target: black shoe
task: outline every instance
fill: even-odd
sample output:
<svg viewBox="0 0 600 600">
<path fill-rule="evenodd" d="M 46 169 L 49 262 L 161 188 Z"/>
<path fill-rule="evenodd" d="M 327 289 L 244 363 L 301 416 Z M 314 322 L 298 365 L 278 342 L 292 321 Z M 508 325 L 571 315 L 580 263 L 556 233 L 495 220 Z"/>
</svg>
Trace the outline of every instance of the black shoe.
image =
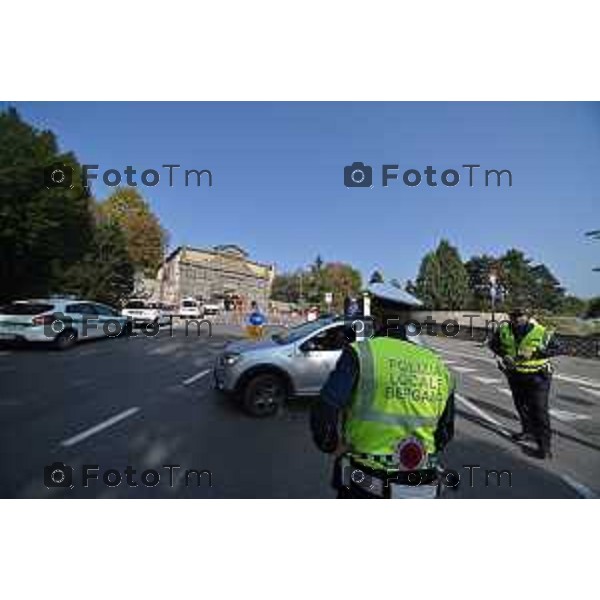
<svg viewBox="0 0 600 600">
<path fill-rule="evenodd" d="M 537 449 L 531 452 L 531 456 L 532 456 L 541 460 L 548 460 L 552 459 L 552 454 L 550 450 L 549 449 L 545 449 L 541 447 L 538 447 Z"/>
</svg>

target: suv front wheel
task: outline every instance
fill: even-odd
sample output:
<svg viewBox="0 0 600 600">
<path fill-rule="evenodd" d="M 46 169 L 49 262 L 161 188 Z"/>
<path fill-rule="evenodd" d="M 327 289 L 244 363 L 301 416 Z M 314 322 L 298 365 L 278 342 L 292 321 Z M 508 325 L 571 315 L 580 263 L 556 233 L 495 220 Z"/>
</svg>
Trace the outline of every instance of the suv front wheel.
<svg viewBox="0 0 600 600">
<path fill-rule="evenodd" d="M 242 398 L 243 406 L 246 412 L 255 417 L 268 417 L 274 415 L 285 400 L 287 396 L 287 387 L 283 378 L 277 374 L 273 373 L 264 373 L 253 376 L 245 387 Z"/>
<path fill-rule="evenodd" d="M 60 350 L 65 350 L 71 347 L 76 343 L 77 339 L 77 332 L 72 329 L 65 329 L 56 336 L 53 343 L 55 349 Z"/>
</svg>

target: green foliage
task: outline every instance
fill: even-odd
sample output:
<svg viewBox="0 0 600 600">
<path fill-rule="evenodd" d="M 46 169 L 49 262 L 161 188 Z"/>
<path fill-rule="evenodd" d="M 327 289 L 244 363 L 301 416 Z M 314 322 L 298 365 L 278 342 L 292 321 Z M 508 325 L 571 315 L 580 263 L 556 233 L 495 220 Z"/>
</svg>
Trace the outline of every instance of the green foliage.
<svg viewBox="0 0 600 600">
<path fill-rule="evenodd" d="M 448 241 L 442 240 L 436 250 L 436 254 L 440 272 L 438 296 L 440 301 L 440 308 L 448 310 L 459 310 L 465 306 L 469 296 L 468 275 L 457 249 L 451 245 Z"/>
<path fill-rule="evenodd" d="M 408 282 L 406 289 L 424 301 L 428 308 L 451 310 L 469 309 L 480 311 L 491 311 L 490 277 L 492 273 L 496 276 L 498 287 L 504 291 L 504 298 L 496 302 L 496 310 L 508 310 L 517 306 L 527 306 L 536 311 L 544 311 L 555 314 L 565 310 L 570 314 L 581 314 L 583 308 L 582 301 L 572 297 L 566 302 L 565 291 L 558 280 L 545 264 L 532 264 L 532 260 L 526 257 L 522 251 L 510 248 L 503 256 L 478 255 L 471 257 L 463 266 L 456 249 L 443 239 L 435 251 L 427 254 L 422 261 L 416 283 Z"/>
<path fill-rule="evenodd" d="M 93 228 L 90 210 L 91 198 L 82 182 L 80 165 L 72 154 L 59 152 L 54 134 L 49 131 L 39 131 L 22 120 L 15 109 L 0 114 L 0 264 L 0 300 L 48 294 L 55 286 L 57 279 L 65 269 L 72 265 L 87 251 Z M 43 178 L 43 169 L 58 164 L 73 168 L 73 187 L 46 189 Z"/>
<path fill-rule="evenodd" d="M 162 261 L 166 247 L 167 236 L 158 219 L 151 211 L 149 206 L 136 188 L 127 188 L 119 187 L 99 206 L 100 212 L 104 218 L 120 227 L 123 233 L 128 254 L 131 262 L 136 270 L 140 270 L 147 276 L 154 277 Z"/>
<path fill-rule="evenodd" d="M 485 255 L 473 256 L 470 260 L 465 263 L 469 281 L 468 282 L 471 294 L 471 300 L 469 308 L 478 311 L 490 311 L 491 307 L 490 288 L 491 286 L 489 278 L 492 273 L 497 274 L 498 280 L 501 284 L 504 280 L 502 266 L 496 257 Z"/>
<path fill-rule="evenodd" d="M 438 310 L 457 310 L 465 307 L 469 294 L 468 275 L 457 250 L 447 240 L 442 240 L 434 252 L 429 252 L 422 260 L 416 281 L 415 290 L 416 296 L 424 302 L 427 308 Z"/>
<path fill-rule="evenodd" d="M 435 252 L 429 252 L 424 257 L 421 262 L 415 285 L 415 294 L 424 304 L 426 308 L 434 309 L 439 307 L 440 303 L 439 291 L 440 283 L 440 266 Z"/>
<path fill-rule="evenodd" d="M 282 273 L 276 275 L 273 281 L 271 291 L 271 299 L 278 301 L 293 303 L 298 303 L 300 296 L 300 292 L 301 286 L 299 273 Z"/>
<path fill-rule="evenodd" d="M 329 262 L 325 264 L 319 255 L 314 263 L 307 269 L 294 272 L 280 274 L 275 277 L 272 287 L 271 299 L 296 303 L 301 301 L 305 304 L 318 306 L 325 308 L 324 299 L 326 291 L 333 293 L 332 311 L 342 312 L 344 299 L 348 295 L 356 295 L 360 292 L 362 285 L 360 272 L 348 264 L 339 262 Z"/>
<path fill-rule="evenodd" d="M 587 318 L 593 318 L 595 319 L 600 318 L 600 295 L 589 300 L 588 303 L 586 315 Z"/>
<path fill-rule="evenodd" d="M 568 316 L 573 316 L 578 317 L 583 316 L 586 314 L 588 307 L 588 302 L 582 299 L 571 295 L 567 295 L 563 300 L 559 311 L 561 315 Z"/>
<path fill-rule="evenodd" d="M 61 279 L 60 291 L 103 302 L 113 305 L 118 305 L 122 299 L 130 295 L 133 290 L 134 268 L 128 255 L 125 237 L 122 230 L 116 223 L 101 219 L 96 225 L 90 249 L 81 260 L 70 268 L 66 270 Z"/>
</svg>

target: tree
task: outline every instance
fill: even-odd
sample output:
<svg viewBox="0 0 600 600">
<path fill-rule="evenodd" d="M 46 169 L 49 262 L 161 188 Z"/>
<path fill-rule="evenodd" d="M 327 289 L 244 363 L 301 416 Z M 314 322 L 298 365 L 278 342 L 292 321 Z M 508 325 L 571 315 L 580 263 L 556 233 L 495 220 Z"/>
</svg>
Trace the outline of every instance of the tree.
<svg viewBox="0 0 600 600">
<path fill-rule="evenodd" d="M 504 282 L 508 291 L 504 306 L 506 310 L 520 306 L 533 306 L 533 301 L 535 281 L 532 271 L 531 259 L 526 258 L 523 252 L 513 248 L 508 250 L 499 260 L 503 270 L 504 276 Z"/>
<path fill-rule="evenodd" d="M 130 259 L 127 249 L 125 236 L 121 228 L 114 222 L 99 215 L 94 232 L 93 240 L 88 251 L 79 262 L 69 268 L 64 274 L 61 289 L 67 292 L 116 306 L 133 291 L 134 283 L 134 267 Z"/>
<path fill-rule="evenodd" d="M 383 276 L 379 270 L 374 270 L 370 277 L 369 284 L 379 283 L 383 283 L 385 281 L 384 280 Z"/>
<path fill-rule="evenodd" d="M 490 290 L 491 286 L 490 277 L 492 273 L 496 275 L 499 285 L 504 285 L 504 276 L 502 267 L 497 258 L 486 254 L 482 255 L 476 255 L 472 257 L 464 264 L 468 275 L 468 283 L 471 297 L 470 308 L 479 311 L 487 311 L 491 310 L 491 299 Z"/>
<path fill-rule="evenodd" d="M 588 302 L 586 317 L 589 318 L 593 318 L 595 319 L 600 318 L 600 296 L 591 298 Z"/>
<path fill-rule="evenodd" d="M 542 308 L 551 312 L 559 312 L 563 305 L 565 297 L 565 289 L 560 284 L 557 278 L 551 272 L 547 266 L 543 264 L 539 264 L 531 267 L 531 272 L 533 279 L 532 301 L 535 308 Z"/>
<path fill-rule="evenodd" d="M 54 134 L 49 131 L 41 131 L 24 122 L 14 108 L 0 114 L 0 300 L 31 296 L 42 296 L 57 288 L 58 277 L 87 251 L 93 231 L 90 194 L 83 184 L 80 166 L 73 153 L 60 153 Z M 66 172 L 72 171 L 72 186 L 48 188 L 44 178 L 44 170 L 58 165 Z"/>
<path fill-rule="evenodd" d="M 561 315 L 570 316 L 582 316 L 586 314 L 588 307 L 588 302 L 582 299 L 572 295 L 568 295 L 563 298 L 562 304 L 559 311 Z"/>
<path fill-rule="evenodd" d="M 434 252 L 427 253 L 421 263 L 415 286 L 416 296 L 423 301 L 427 308 L 438 310 L 457 310 L 465 308 L 469 297 L 468 275 L 457 250 L 446 240 L 442 240 Z"/>
<path fill-rule="evenodd" d="M 280 273 L 282 274 L 277 274 L 273 280 L 271 290 L 271 299 L 278 301 L 293 303 L 298 303 L 300 295 L 300 279 L 298 273 Z"/>
<path fill-rule="evenodd" d="M 104 218 L 120 227 L 123 233 L 128 254 L 131 262 L 136 270 L 140 270 L 149 277 L 154 277 L 163 259 L 167 241 L 167 235 L 156 216 L 152 213 L 148 204 L 143 198 L 137 189 L 119 187 L 105 201 L 100 204 L 100 211 Z"/>
<path fill-rule="evenodd" d="M 467 302 L 469 295 L 468 275 L 457 249 L 446 240 L 442 240 L 436 250 L 436 255 L 439 268 L 439 275 L 438 292 L 439 304 L 438 308 L 446 310 L 458 310 L 466 308 Z"/>
<path fill-rule="evenodd" d="M 343 305 L 346 295 L 355 296 L 360 292 L 362 285 L 361 273 L 349 264 L 338 262 L 324 263 L 319 257 L 307 270 L 299 270 L 293 273 L 280 273 L 274 279 L 271 291 L 271 299 L 295 303 L 300 300 L 300 290 L 302 286 L 302 296 L 310 304 L 325 308 L 324 299 L 326 291 L 333 293 L 332 310 L 339 312 L 343 311 Z"/>
<path fill-rule="evenodd" d="M 424 304 L 426 308 L 437 309 L 440 304 L 440 297 L 439 293 L 440 283 L 440 266 L 435 252 L 430 252 L 426 254 L 422 260 L 416 280 L 415 289 L 415 294 Z"/>
<path fill-rule="evenodd" d="M 333 292 L 333 298 L 332 309 L 336 312 L 343 312 L 344 306 L 344 299 L 348 296 L 355 296 L 359 294 L 362 286 L 362 280 L 360 272 L 349 264 L 340 262 L 330 262 L 325 264 L 322 270 L 322 284 L 323 288 L 318 302 L 322 306 L 325 292 Z"/>
</svg>

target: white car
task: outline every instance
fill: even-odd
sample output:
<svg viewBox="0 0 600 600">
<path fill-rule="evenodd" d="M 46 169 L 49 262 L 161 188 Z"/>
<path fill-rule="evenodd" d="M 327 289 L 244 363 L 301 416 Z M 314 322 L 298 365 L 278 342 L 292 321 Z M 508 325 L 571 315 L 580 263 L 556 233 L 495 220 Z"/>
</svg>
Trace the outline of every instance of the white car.
<svg viewBox="0 0 600 600">
<path fill-rule="evenodd" d="M 202 308 L 200 302 L 192 298 L 186 298 L 181 301 L 179 309 L 179 316 L 182 318 L 191 319 L 195 319 L 202 318 L 203 314 Z"/>
<path fill-rule="evenodd" d="M 120 313 L 125 317 L 130 318 L 135 325 L 156 324 L 161 325 L 169 322 L 170 316 L 160 303 L 155 303 L 140 299 L 130 299 Z"/>
<path fill-rule="evenodd" d="M 203 304 L 203 310 L 204 316 L 216 316 L 220 314 L 223 309 L 223 304 L 213 301 Z"/>
<path fill-rule="evenodd" d="M 15 301 L 0 308 L 0 341 L 9 342 L 19 341 L 52 343 L 57 349 L 66 349 L 78 341 L 100 337 L 116 337 L 129 329 L 127 319 L 119 314 L 118 310 L 106 305 L 95 302 L 71 298 L 57 297 Z"/>
</svg>

